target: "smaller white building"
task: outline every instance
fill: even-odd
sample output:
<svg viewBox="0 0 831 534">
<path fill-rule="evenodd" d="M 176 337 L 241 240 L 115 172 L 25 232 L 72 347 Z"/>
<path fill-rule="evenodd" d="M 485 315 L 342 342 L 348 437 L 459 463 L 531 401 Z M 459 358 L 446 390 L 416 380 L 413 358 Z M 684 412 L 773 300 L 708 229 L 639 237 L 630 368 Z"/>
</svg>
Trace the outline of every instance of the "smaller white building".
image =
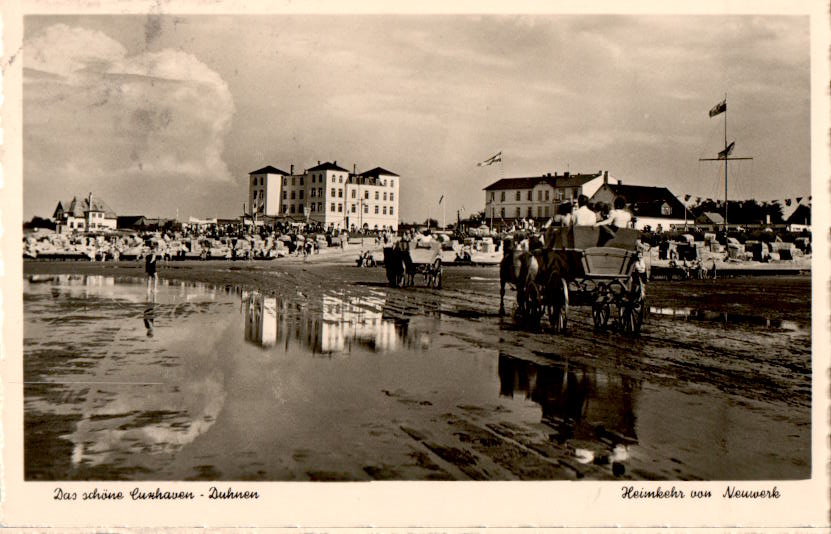
<svg viewBox="0 0 831 534">
<path fill-rule="evenodd" d="M 84 232 L 108 230 L 115 230 L 117 226 L 117 214 L 102 200 L 94 198 L 90 192 L 86 198 L 73 197 L 72 201 L 64 202 L 59 201 L 53 215 L 53 220 L 58 224 L 58 233 L 68 232 Z"/>
<path fill-rule="evenodd" d="M 640 186 L 605 183 L 599 188 L 591 199 L 592 202 L 602 202 L 613 207 L 615 198 L 621 197 L 626 201 L 626 205 L 632 214 L 636 230 L 643 230 L 646 226 L 654 231 L 659 229 L 668 230 L 675 225 L 694 224 L 694 219 L 680 200 L 665 187 Z"/>
</svg>

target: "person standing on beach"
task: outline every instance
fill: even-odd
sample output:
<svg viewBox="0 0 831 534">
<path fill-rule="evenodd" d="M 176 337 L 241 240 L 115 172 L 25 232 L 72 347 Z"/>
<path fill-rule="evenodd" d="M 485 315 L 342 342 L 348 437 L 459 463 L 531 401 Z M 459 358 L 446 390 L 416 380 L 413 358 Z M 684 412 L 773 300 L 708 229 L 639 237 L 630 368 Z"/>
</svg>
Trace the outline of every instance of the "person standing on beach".
<svg viewBox="0 0 831 534">
<path fill-rule="evenodd" d="M 155 244 L 152 244 L 150 253 L 145 256 L 145 272 L 147 276 L 147 291 L 155 293 L 157 285 L 157 273 L 156 275 L 158 257 L 155 248 Z"/>
</svg>

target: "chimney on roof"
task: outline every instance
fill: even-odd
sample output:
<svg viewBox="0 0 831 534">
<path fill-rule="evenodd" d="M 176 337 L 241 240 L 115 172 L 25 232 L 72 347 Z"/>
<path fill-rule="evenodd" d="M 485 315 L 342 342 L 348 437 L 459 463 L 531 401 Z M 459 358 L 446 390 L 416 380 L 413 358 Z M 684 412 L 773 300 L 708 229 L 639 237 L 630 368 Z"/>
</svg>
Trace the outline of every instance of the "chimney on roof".
<svg viewBox="0 0 831 534">
<path fill-rule="evenodd" d="M 608 171 L 604 171 L 603 174 L 603 181 L 604 185 L 608 185 Z"/>
<path fill-rule="evenodd" d="M 292 163 L 290 166 L 290 174 L 293 175 L 294 175 L 294 166 Z"/>
<path fill-rule="evenodd" d="M 356 163 L 353 163 L 353 174 L 357 174 L 356 168 Z"/>
<path fill-rule="evenodd" d="M 90 192 L 88 196 L 88 210 L 91 211 L 92 211 L 92 193 Z"/>
<path fill-rule="evenodd" d="M 317 165 L 320 165 L 320 160 L 318 160 L 317 163 Z"/>
<path fill-rule="evenodd" d="M 333 164 L 336 166 L 337 166 L 337 160 L 334 160 Z"/>
<path fill-rule="evenodd" d="M 569 171 L 565 171 L 563 175 L 566 178 L 568 178 L 570 174 L 570 172 Z"/>
</svg>

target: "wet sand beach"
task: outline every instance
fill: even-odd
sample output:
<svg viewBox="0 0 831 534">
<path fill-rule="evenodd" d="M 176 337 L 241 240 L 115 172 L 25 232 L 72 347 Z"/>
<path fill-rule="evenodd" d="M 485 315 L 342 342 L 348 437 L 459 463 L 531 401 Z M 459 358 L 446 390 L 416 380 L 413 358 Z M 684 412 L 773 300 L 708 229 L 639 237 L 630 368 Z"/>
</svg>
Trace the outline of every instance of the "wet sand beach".
<svg viewBox="0 0 831 534">
<path fill-rule="evenodd" d="M 764 276 L 648 283 L 648 314 L 640 337 L 593 329 L 589 308 L 571 308 L 567 335 L 554 333 L 545 323 L 538 329 L 525 328 L 510 316 L 500 317 L 498 267 L 445 267 L 442 288 L 388 289 L 383 268 L 356 268 L 350 255 L 262 262 L 199 261 L 160 264 L 158 289 L 149 293 L 138 263 L 24 262 L 25 474 L 29 480 L 469 480 L 667 479 L 708 480 L 800 479 L 810 477 L 811 389 L 811 276 Z M 514 291 L 508 290 L 506 306 L 513 308 Z"/>
</svg>

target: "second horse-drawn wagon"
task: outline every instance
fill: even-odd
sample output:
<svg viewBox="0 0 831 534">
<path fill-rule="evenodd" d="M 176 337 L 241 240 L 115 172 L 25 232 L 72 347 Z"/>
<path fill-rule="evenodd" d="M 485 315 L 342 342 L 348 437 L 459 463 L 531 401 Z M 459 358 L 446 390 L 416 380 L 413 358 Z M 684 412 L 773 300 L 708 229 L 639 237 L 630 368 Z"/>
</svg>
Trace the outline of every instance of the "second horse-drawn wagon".
<svg viewBox="0 0 831 534">
<path fill-rule="evenodd" d="M 412 241 L 402 240 L 397 242 L 392 246 L 384 248 L 384 261 L 387 278 L 391 287 L 405 287 L 415 285 L 416 276 L 422 276 L 427 287 L 440 288 L 442 280 L 441 245 L 438 241 Z"/>
<path fill-rule="evenodd" d="M 528 252 L 517 250 L 506 254 L 500 269 L 502 299 L 506 281 L 513 281 L 517 287 L 518 312 L 535 324 L 547 313 L 554 330 L 563 331 L 567 327 L 569 306 L 591 306 L 593 323 L 598 328 L 606 328 L 613 317 L 624 332 L 636 334 L 640 331 L 644 319 L 645 299 L 644 275 L 641 271 L 637 246 L 638 231 L 631 229 L 614 229 L 602 227 L 574 227 L 549 229 L 545 236 L 543 248 Z M 499 311 L 505 311 L 503 303 Z"/>
</svg>

